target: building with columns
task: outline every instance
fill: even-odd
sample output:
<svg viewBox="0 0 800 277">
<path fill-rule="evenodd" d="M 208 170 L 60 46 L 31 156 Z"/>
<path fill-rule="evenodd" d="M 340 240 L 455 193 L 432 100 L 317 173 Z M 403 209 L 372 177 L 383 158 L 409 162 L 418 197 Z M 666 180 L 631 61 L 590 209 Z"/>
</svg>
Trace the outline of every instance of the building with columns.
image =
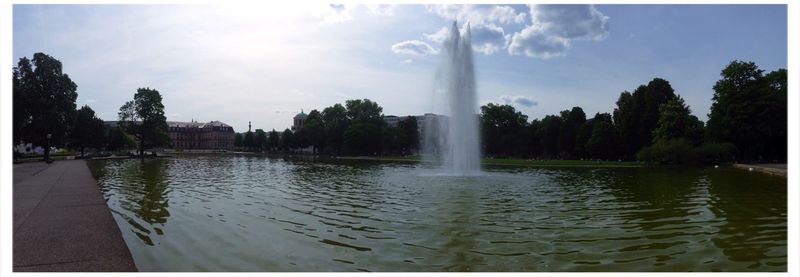
<svg viewBox="0 0 800 277">
<path fill-rule="evenodd" d="M 203 123 L 194 121 L 188 122 L 182 122 L 168 121 L 169 131 L 169 135 L 172 140 L 172 148 L 177 149 L 193 149 L 216 150 L 233 150 L 235 137 L 235 133 L 232 126 L 219 121 L 214 121 Z"/>
</svg>

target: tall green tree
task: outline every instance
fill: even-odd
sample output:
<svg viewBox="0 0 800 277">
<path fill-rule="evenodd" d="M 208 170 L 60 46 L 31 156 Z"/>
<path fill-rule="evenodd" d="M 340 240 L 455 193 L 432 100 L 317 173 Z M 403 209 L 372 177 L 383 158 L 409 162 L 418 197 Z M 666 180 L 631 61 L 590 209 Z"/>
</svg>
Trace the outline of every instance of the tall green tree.
<svg viewBox="0 0 800 277">
<path fill-rule="evenodd" d="M 325 143 L 326 138 L 325 129 L 325 125 L 321 113 L 314 108 L 309 114 L 304 123 L 302 128 L 303 128 L 307 137 L 309 143 L 312 147 L 312 153 L 316 155 L 318 151 L 323 148 Z"/>
<path fill-rule="evenodd" d="M 381 133 L 379 127 L 372 123 L 355 123 L 350 125 L 349 125 L 344 134 L 344 138 L 345 148 L 348 153 L 360 155 L 372 155 L 381 151 Z"/>
<path fill-rule="evenodd" d="M 343 134 L 344 142 L 351 153 L 371 155 L 380 152 L 382 148 L 381 134 L 387 123 L 383 120 L 382 107 L 368 99 L 358 99 L 356 100 L 347 100 L 345 104 L 347 111 L 347 117 L 349 121 L 349 125 Z"/>
<path fill-rule="evenodd" d="M 617 128 L 611 123 L 611 117 L 607 114 L 598 114 L 592 120 L 593 127 L 592 134 L 586 144 L 585 149 L 587 156 L 591 158 L 604 159 L 615 159 L 619 157 L 619 152 L 620 141 Z"/>
<path fill-rule="evenodd" d="M 674 91 L 668 81 L 660 78 L 655 78 L 646 85 L 639 86 L 633 93 L 626 92 L 622 92 L 617 102 L 617 107 L 614 111 L 614 124 L 619 130 L 623 146 L 625 147 L 621 149 L 626 158 L 632 158 L 635 153 L 644 146 L 649 145 L 652 141 L 653 131 L 658 123 L 659 113 L 659 107 L 663 104 L 676 97 Z"/>
<path fill-rule="evenodd" d="M 349 124 L 349 120 L 347 116 L 347 109 L 340 104 L 336 104 L 326 108 L 322 111 L 322 116 L 325 127 L 325 131 L 327 140 L 326 143 L 333 151 L 337 156 L 341 153 L 344 143 L 344 133 Z"/>
<path fill-rule="evenodd" d="M 94 111 L 87 105 L 86 105 L 77 110 L 70 138 L 70 145 L 79 149 L 81 153 L 81 156 L 84 156 L 85 148 L 89 147 L 94 148 L 102 148 L 105 143 L 105 125 L 102 119 L 97 118 Z"/>
<path fill-rule="evenodd" d="M 419 150 L 420 139 L 420 135 L 419 131 L 418 122 L 415 116 L 409 116 L 405 119 L 398 123 L 398 127 L 402 133 L 401 150 L 402 154 L 407 154 L 411 152 L 415 152 Z"/>
<path fill-rule="evenodd" d="M 550 158 L 557 157 L 558 153 L 558 141 L 560 134 L 561 126 L 563 122 L 562 118 L 557 115 L 546 115 L 541 121 L 537 130 L 537 136 L 542 141 L 540 142 L 542 155 Z"/>
<path fill-rule="evenodd" d="M 293 133 L 289 128 L 285 129 L 281 135 L 280 144 L 280 148 L 285 151 L 287 151 L 296 148 L 296 145 L 295 138 Z"/>
<path fill-rule="evenodd" d="M 236 133 L 234 141 L 234 146 L 237 147 L 242 147 L 243 145 L 243 135 L 240 133 Z"/>
<path fill-rule="evenodd" d="M 563 158 L 573 158 L 574 156 L 575 144 L 578 133 L 581 127 L 586 121 L 586 113 L 579 107 L 574 107 L 568 111 L 563 111 L 561 116 L 563 121 L 559 134 L 558 145 L 559 152 Z"/>
<path fill-rule="evenodd" d="M 586 146 L 593 133 L 595 123 L 603 121 L 605 122 L 612 123 L 612 116 L 607 113 L 596 113 L 594 118 L 589 119 L 583 124 L 581 126 L 576 136 L 575 147 L 573 152 L 576 157 L 583 158 L 588 157 Z"/>
<path fill-rule="evenodd" d="M 389 155 L 395 155 L 402 154 L 403 150 L 403 142 L 405 139 L 405 135 L 402 130 L 398 127 L 388 126 L 383 130 L 381 140 L 382 140 L 381 145 L 383 149 L 382 153 Z"/>
<path fill-rule="evenodd" d="M 653 132 L 653 143 L 662 140 L 671 140 L 680 138 L 684 138 L 692 144 L 696 146 L 702 144 L 703 134 L 703 124 L 696 116 L 692 115 L 689 106 L 686 105 L 682 97 L 678 96 L 677 97 L 663 104 L 660 108 L 660 115 L 657 126 Z"/>
<path fill-rule="evenodd" d="M 269 132 L 269 137 L 267 142 L 267 146 L 269 150 L 269 151 L 273 151 L 277 149 L 280 145 L 280 135 L 274 128 L 273 130 Z"/>
<path fill-rule="evenodd" d="M 62 65 L 60 61 L 44 53 L 35 53 L 32 60 L 22 57 L 14 69 L 12 79 L 14 112 L 13 129 L 13 138 L 15 143 L 22 141 L 30 142 L 35 145 L 42 145 L 46 146 L 44 150 L 45 159 L 49 160 L 50 146 L 61 147 L 69 137 L 69 133 L 76 111 L 77 86 L 68 75 L 62 72 Z"/>
<path fill-rule="evenodd" d="M 112 127 L 107 129 L 106 139 L 107 143 L 106 148 L 109 150 L 120 150 L 124 149 L 126 150 L 135 147 L 135 142 L 133 138 L 125 132 L 122 128 L 118 127 Z"/>
<path fill-rule="evenodd" d="M 538 119 L 533 119 L 528 125 L 528 129 L 527 133 L 528 135 L 527 140 L 527 144 L 528 154 L 533 157 L 539 157 L 543 155 L 542 139 L 541 137 L 542 133 L 539 130 L 542 125 L 541 121 Z"/>
<path fill-rule="evenodd" d="M 715 92 L 713 98 L 707 126 L 707 137 L 710 142 L 731 142 L 739 149 L 742 160 L 786 160 L 786 120 L 787 116 L 786 71 L 782 69 L 770 73 L 765 76 L 755 63 L 735 60 L 721 71 L 721 79 L 717 81 L 713 88 Z"/>
<path fill-rule="evenodd" d="M 513 107 L 509 105 L 497 105 L 489 103 L 481 107 L 481 127 L 483 139 L 484 151 L 486 154 L 495 155 L 510 156 L 526 152 L 521 150 L 526 148 L 525 134 L 527 126 L 527 116 L 518 111 Z"/>
<path fill-rule="evenodd" d="M 358 99 L 354 100 L 347 100 L 345 104 L 347 111 L 347 116 L 350 121 L 354 123 L 370 123 L 380 127 L 385 124 L 382 113 L 382 108 L 377 103 L 367 99 Z"/>
<path fill-rule="evenodd" d="M 252 131 L 248 130 L 244 135 L 243 142 L 243 146 L 247 149 L 249 150 L 253 150 L 254 149 L 256 140 L 255 139 L 255 135 Z"/>
<path fill-rule="evenodd" d="M 134 96 L 134 99 L 125 103 L 120 109 L 118 114 L 120 125 L 137 139 L 139 144 L 139 155 L 143 158 L 144 148 L 165 146 L 170 144 L 171 140 L 168 134 L 168 127 L 164 113 L 164 108 L 161 95 L 157 90 L 148 88 L 139 88 Z"/>
<path fill-rule="evenodd" d="M 267 133 L 262 129 L 256 129 L 255 133 L 254 142 L 254 144 L 253 148 L 259 151 L 263 151 L 267 149 L 268 147 L 268 142 Z"/>
</svg>

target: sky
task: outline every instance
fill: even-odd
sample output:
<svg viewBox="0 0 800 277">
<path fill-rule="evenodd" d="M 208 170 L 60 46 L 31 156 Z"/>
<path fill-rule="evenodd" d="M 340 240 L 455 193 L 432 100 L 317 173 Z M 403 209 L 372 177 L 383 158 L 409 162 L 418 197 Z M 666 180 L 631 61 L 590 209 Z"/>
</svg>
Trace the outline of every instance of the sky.
<svg viewBox="0 0 800 277">
<path fill-rule="evenodd" d="M 156 89 L 161 93 L 168 121 L 223 121 L 242 133 L 252 121 L 253 129 L 280 130 L 290 127 L 295 113 L 323 108 L 352 99 L 368 98 L 381 104 L 385 115 L 416 115 L 434 111 L 432 96 L 436 72 L 443 58 L 439 50 L 447 29 L 455 20 L 462 30 L 469 21 L 472 38 L 479 104 L 491 103 L 510 104 L 533 120 L 580 105 L 590 119 L 597 112 L 612 112 L 621 91 L 631 91 L 657 77 L 666 79 L 700 119 L 706 121 L 719 72 L 732 60 L 752 61 L 767 72 L 787 66 L 787 13 L 785 5 L 366 5 L 306 4 L 302 6 L 270 5 L 13 5 L 13 53 L 15 60 L 41 51 L 63 62 L 63 69 L 78 86 L 77 106 L 90 105 L 103 120 L 116 120 L 118 110 L 142 86 Z"/>
</svg>

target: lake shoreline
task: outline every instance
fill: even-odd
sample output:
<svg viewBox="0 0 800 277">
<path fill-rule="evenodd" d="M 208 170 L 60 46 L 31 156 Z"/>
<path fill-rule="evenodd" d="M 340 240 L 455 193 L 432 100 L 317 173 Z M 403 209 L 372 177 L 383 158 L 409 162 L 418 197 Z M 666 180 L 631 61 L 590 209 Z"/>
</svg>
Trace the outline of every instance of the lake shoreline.
<svg viewBox="0 0 800 277">
<path fill-rule="evenodd" d="M 536 160 L 514 159 L 501 159 L 483 158 L 480 165 L 514 166 L 535 167 L 579 167 L 602 168 L 634 168 L 652 166 L 647 164 L 636 162 L 595 161 L 587 160 Z M 417 156 L 411 157 L 379 157 L 357 156 L 345 156 L 343 157 L 334 157 L 335 159 L 342 160 L 382 161 L 397 162 L 428 162 Z"/>
</svg>

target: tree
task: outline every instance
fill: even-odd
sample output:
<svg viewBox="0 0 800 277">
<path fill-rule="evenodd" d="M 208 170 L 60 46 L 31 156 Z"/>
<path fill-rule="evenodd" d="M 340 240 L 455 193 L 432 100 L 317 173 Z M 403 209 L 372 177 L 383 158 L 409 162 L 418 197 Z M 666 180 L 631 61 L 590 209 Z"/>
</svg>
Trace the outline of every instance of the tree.
<svg viewBox="0 0 800 277">
<path fill-rule="evenodd" d="M 351 153 L 372 154 L 380 152 L 381 148 L 381 134 L 386 125 L 385 121 L 383 120 L 382 109 L 378 104 L 367 99 L 361 100 L 347 100 L 345 106 L 347 110 L 346 114 L 349 121 L 349 125 L 343 134 L 344 142 Z M 348 139 L 348 131 L 351 133 Z"/>
<path fill-rule="evenodd" d="M 345 130 L 344 137 L 345 149 L 350 153 L 361 155 L 371 155 L 380 151 L 381 149 L 380 145 L 381 135 L 379 127 L 371 123 L 356 123 L 351 125 Z"/>
<path fill-rule="evenodd" d="M 60 61 L 43 53 L 35 53 L 32 62 L 25 57 L 19 59 L 18 66 L 13 69 L 13 77 L 12 81 L 14 106 L 14 140 L 30 142 L 35 145 L 45 145 L 44 153 L 45 160 L 49 160 L 50 146 L 61 147 L 69 136 L 69 128 L 73 126 L 74 115 L 76 110 L 77 86 L 68 75 L 62 72 L 62 65 Z"/>
<path fill-rule="evenodd" d="M 382 140 L 381 144 L 383 148 L 383 153 L 387 155 L 393 155 L 398 154 L 403 152 L 402 147 L 403 142 L 405 139 L 405 135 L 402 130 L 398 127 L 394 127 L 388 126 L 383 130 L 381 140 Z"/>
<path fill-rule="evenodd" d="M 586 145 L 591 137 L 594 130 L 594 126 L 596 122 L 605 122 L 612 123 L 612 116 L 607 113 L 596 113 L 593 119 L 589 119 L 583 124 L 582 124 L 576 136 L 575 147 L 573 152 L 576 157 L 588 157 L 586 149 Z"/>
<path fill-rule="evenodd" d="M 99 148 L 103 147 L 105 140 L 105 124 L 101 119 L 97 118 L 94 112 L 87 104 L 77 111 L 70 136 L 70 146 L 79 148 L 82 156 L 84 156 L 84 151 L 86 147 Z"/>
<path fill-rule="evenodd" d="M 525 135 L 527 124 L 527 116 L 516 110 L 511 105 L 497 105 L 490 103 L 481 107 L 481 128 L 483 135 L 483 143 L 486 154 L 499 155 L 513 155 L 526 152 L 522 151 L 526 146 L 525 139 Z"/>
<path fill-rule="evenodd" d="M 766 148 L 766 155 L 776 160 L 786 161 L 787 152 L 788 118 L 787 69 L 778 69 L 765 75 L 767 90 L 767 110 L 763 114 L 768 116 L 767 121 L 769 133 L 770 141 Z"/>
<path fill-rule="evenodd" d="M 713 98 L 707 126 L 707 139 L 712 142 L 729 142 L 734 144 L 740 152 L 744 160 L 762 160 L 769 159 L 786 160 L 786 120 L 787 116 L 786 85 L 786 72 L 782 69 L 771 72 L 764 77 L 763 71 L 752 62 L 746 62 L 735 60 L 720 72 L 722 78 L 716 82 L 713 88 L 715 92 Z"/>
<path fill-rule="evenodd" d="M 108 129 L 107 134 L 107 150 L 113 150 L 128 149 L 135 146 L 135 142 L 133 138 L 129 135 L 125 133 L 123 129 L 118 127 L 113 127 Z"/>
<path fill-rule="evenodd" d="M 543 155 L 547 157 L 555 157 L 558 153 L 558 140 L 562 123 L 562 118 L 556 115 L 547 115 L 542 119 L 536 135 L 541 140 L 540 143 Z"/>
<path fill-rule="evenodd" d="M 244 134 L 243 145 L 246 149 L 251 150 L 254 148 L 255 144 L 255 136 L 253 132 L 249 130 Z"/>
<path fill-rule="evenodd" d="M 310 112 L 303 125 L 302 129 L 304 129 L 305 134 L 309 143 L 312 147 L 312 153 L 317 154 L 318 150 L 323 148 L 326 139 L 325 134 L 325 127 L 321 113 L 315 109 Z"/>
<path fill-rule="evenodd" d="M 596 117 L 593 120 L 593 127 L 592 134 L 585 147 L 587 155 L 592 158 L 607 159 L 613 159 L 618 157 L 619 144 L 618 130 L 613 126 L 611 122 L 604 119 L 607 117 Z"/>
<path fill-rule="evenodd" d="M 335 104 L 335 105 L 325 108 L 322 113 L 323 122 L 324 122 L 326 136 L 327 138 L 326 145 L 330 146 L 337 155 L 341 152 L 344 142 L 344 133 L 349 124 L 349 120 L 347 117 L 347 111 L 345 107 L 340 104 Z"/>
<path fill-rule="evenodd" d="M 402 139 L 400 147 L 403 154 L 407 154 L 410 152 L 416 152 L 419 148 L 420 140 L 420 136 L 418 124 L 416 117 L 408 115 L 406 119 L 403 120 L 398 123 L 398 127 L 402 134 Z"/>
<path fill-rule="evenodd" d="M 258 150 L 259 152 L 263 151 L 268 148 L 268 142 L 267 133 L 262 129 L 256 129 L 255 134 L 253 145 L 253 148 Z"/>
<path fill-rule="evenodd" d="M 533 157 L 539 157 L 543 154 L 542 141 L 541 134 L 539 130 L 541 127 L 541 121 L 538 119 L 534 119 L 528 124 L 528 128 L 527 135 L 528 133 L 527 142 L 527 147 L 529 155 Z"/>
<path fill-rule="evenodd" d="M 382 107 L 368 99 L 358 99 L 356 100 L 347 100 L 345 105 L 347 110 L 347 116 L 350 121 L 354 123 L 370 123 L 380 127 L 385 124 L 382 114 Z"/>
<path fill-rule="evenodd" d="M 280 141 L 280 145 L 281 149 L 286 150 L 290 150 L 297 147 L 295 145 L 295 140 L 293 132 L 289 129 L 288 128 L 283 131 Z"/>
<path fill-rule="evenodd" d="M 577 135 L 581 127 L 586 121 L 586 116 L 581 107 L 574 107 L 569 111 L 563 111 L 561 116 L 563 120 L 563 123 L 559 132 L 558 145 L 560 156 L 570 158 L 574 157 L 575 144 Z"/>
<path fill-rule="evenodd" d="M 267 141 L 267 146 L 270 151 L 272 151 L 276 149 L 280 146 L 280 137 L 279 139 L 280 134 L 273 129 L 269 134 L 268 143 Z"/>
<path fill-rule="evenodd" d="M 168 134 L 168 127 L 164 113 L 164 108 L 161 95 L 157 90 L 148 88 L 139 88 L 132 101 L 128 101 L 120 108 L 119 117 L 120 125 L 137 139 L 139 143 L 139 155 L 143 157 L 145 147 L 158 147 L 170 144 L 171 140 Z"/>
<path fill-rule="evenodd" d="M 240 133 L 236 133 L 234 142 L 234 146 L 238 148 L 243 146 L 243 135 Z"/>
<path fill-rule="evenodd" d="M 682 98 L 679 96 L 663 104 L 660 108 L 660 115 L 657 126 L 653 132 L 653 143 L 662 140 L 672 140 L 680 138 L 686 139 L 690 143 L 696 146 L 702 144 L 703 132 L 703 124 L 696 116 L 691 115 L 691 111 Z"/>
<path fill-rule="evenodd" d="M 626 157 L 631 158 L 641 147 L 649 145 L 652 141 L 653 131 L 657 124 L 659 116 L 659 107 L 663 104 L 675 97 L 674 90 L 667 80 L 655 78 L 646 85 L 639 86 L 633 93 L 626 92 L 622 92 L 617 102 L 617 107 L 614 111 L 614 124 L 619 128 L 622 142 L 624 146 L 621 150 Z"/>
</svg>

